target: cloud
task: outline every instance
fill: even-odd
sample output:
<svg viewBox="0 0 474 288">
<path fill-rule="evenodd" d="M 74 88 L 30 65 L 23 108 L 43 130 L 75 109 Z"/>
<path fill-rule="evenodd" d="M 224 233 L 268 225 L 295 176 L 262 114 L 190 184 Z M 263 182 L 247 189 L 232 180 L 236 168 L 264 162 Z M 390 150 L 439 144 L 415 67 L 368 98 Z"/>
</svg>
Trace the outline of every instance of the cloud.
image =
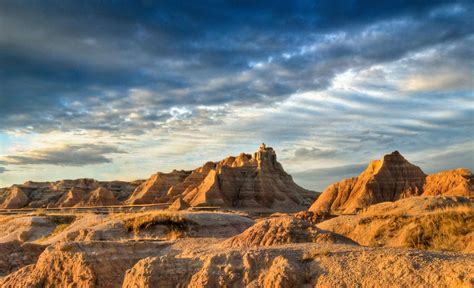
<svg viewBox="0 0 474 288">
<path fill-rule="evenodd" d="M 8 170 L 4 167 L 0 167 L 0 174 L 4 173 L 5 172 L 10 171 Z"/>
<path fill-rule="evenodd" d="M 0 76 L 3 88 L 0 97 L 1 131 L 19 130 L 43 133 L 51 131 L 97 130 L 112 134 L 142 134 L 167 128 L 167 121 L 173 118 L 171 111 L 175 106 L 185 108 L 191 112 L 190 119 L 196 116 L 195 110 L 201 106 L 214 107 L 226 106 L 231 111 L 244 105 L 258 107 L 271 105 L 284 101 L 296 93 L 327 89 L 337 75 L 351 69 L 356 70 L 399 59 L 406 55 L 437 44 L 463 39 L 474 32 L 470 20 L 472 5 L 467 1 L 452 3 L 427 2 L 423 3 L 398 2 L 387 5 L 374 1 L 359 1 L 336 5 L 331 1 L 269 4 L 264 2 L 242 5 L 223 3 L 201 4 L 149 4 L 123 3 L 111 5 L 104 3 L 89 5 L 71 3 L 58 5 L 54 2 L 26 6 L 5 0 L 1 5 L 0 14 L 4 28 L 0 33 L 0 63 L 6 70 Z"/>
<path fill-rule="evenodd" d="M 125 153 L 116 147 L 117 146 L 98 144 L 68 144 L 52 148 L 48 148 L 26 151 L 17 155 L 11 155 L 0 157 L 0 163 L 7 165 L 49 165 L 72 166 L 82 166 L 96 164 L 110 163 L 113 161 L 106 155 L 120 153 Z"/>
<path fill-rule="evenodd" d="M 296 160 L 312 160 L 322 158 L 329 158 L 334 156 L 337 154 L 337 150 L 332 148 L 326 149 L 321 149 L 313 147 L 308 149 L 303 147 L 304 148 L 300 148 L 296 149 L 294 155 Z"/>
<path fill-rule="evenodd" d="M 350 164 L 352 165 L 347 165 L 335 167 L 325 168 L 312 169 L 291 174 L 298 185 L 311 189 L 321 192 L 328 186 L 333 183 L 340 181 L 347 178 L 354 177 L 358 175 L 365 170 L 368 164 Z"/>
<path fill-rule="evenodd" d="M 449 70 L 447 71 L 439 71 L 433 75 L 414 75 L 407 81 L 406 85 L 406 89 L 413 91 L 448 91 L 452 90 L 461 89 L 465 90 L 473 88 L 474 86 L 471 75 L 467 73 L 454 70 Z"/>
<path fill-rule="evenodd" d="M 3 69 L 0 75 L 0 140 L 5 150 L 26 146 L 24 153 L 12 152 L 2 161 L 66 163 L 80 162 L 64 155 L 57 158 L 46 156 L 67 146 L 51 149 L 32 147 L 37 139 L 49 139 L 53 133 L 64 136 L 48 143 L 100 143 L 125 150 L 130 153 L 114 159 L 114 165 L 100 165 L 98 169 L 70 167 L 67 175 L 130 175 L 130 166 L 137 167 L 134 177 L 145 177 L 156 171 L 183 167 L 191 169 L 207 161 L 254 150 L 263 141 L 279 151 L 278 157 L 288 171 L 299 171 L 322 167 L 343 166 L 378 158 L 389 151 L 398 150 L 411 154 L 426 151 L 435 154 L 449 146 L 472 143 L 472 117 L 474 110 L 471 78 L 474 70 L 474 30 L 472 1 L 390 1 L 323 1 L 224 3 L 156 3 L 122 1 L 93 3 L 44 1 L 27 5 L 13 1 L 0 1 L 0 65 Z M 47 180 L 52 171 L 38 171 L 44 167 L 24 165 L 35 170 L 28 174 L 18 170 L 7 175 L 20 181 L 41 174 Z M 84 162 L 109 163 L 115 154 L 96 153 L 91 161 L 84 155 Z"/>
</svg>

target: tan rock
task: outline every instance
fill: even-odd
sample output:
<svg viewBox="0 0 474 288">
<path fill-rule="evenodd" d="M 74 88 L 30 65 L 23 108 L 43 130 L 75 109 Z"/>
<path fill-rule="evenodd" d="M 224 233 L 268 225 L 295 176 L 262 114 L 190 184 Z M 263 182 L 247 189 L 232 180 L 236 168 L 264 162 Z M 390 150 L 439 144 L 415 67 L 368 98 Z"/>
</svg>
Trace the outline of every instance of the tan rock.
<svg viewBox="0 0 474 288">
<path fill-rule="evenodd" d="M 172 186 L 177 184 L 183 181 L 191 173 L 188 171 L 179 171 L 175 170 L 170 173 L 162 173 L 160 172 L 155 174 L 135 189 L 133 193 L 127 201 L 128 204 L 147 204 L 152 203 L 163 202 L 170 199 L 166 198 L 165 197 L 168 191 Z"/>
<path fill-rule="evenodd" d="M 474 197 L 474 177 L 470 171 L 466 169 L 461 168 L 452 170 L 445 171 L 430 175 L 427 177 L 423 188 L 423 195 L 430 196 L 442 195 L 449 196 L 455 196 Z"/>
<path fill-rule="evenodd" d="M 10 242 L 0 243 L 0 277 L 1 277 L 14 272 L 24 266 L 36 263 L 39 256 L 45 248 L 45 246 L 38 245 L 30 243 L 22 243 L 16 240 Z"/>
<path fill-rule="evenodd" d="M 12 187 L 9 191 L 7 196 L 3 203 L 0 206 L 0 208 L 5 209 L 15 209 L 22 208 L 27 205 L 29 201 L 28 197 L 22 189 L 16 186 L 12 186 Z"/>
<path fill-rule="evenodd" d="M 319 213 L 321 212 L 342 213 L 353 213 L 363 208 L 373 204 L 388 201 L 393 201 L 407 197 L 421 195 L 426 176 L 420 168 L 410 163 L 397 151 L 393 153 L 383 156 L 381 160 L 375 160 L 370 163 L 365 171 L 357 177 L 341 181 L 330 185 L 313 204 L 309 210 Z"/>
<path fill-rule="evenodd" d="M 294 218 L 290 216 L 278 217 L 261 220 L 251 227 L 242 233 L 231 238 L 223 242 L 222 247 L 232 248 L 245 247 L 256 247 L 280 245 L 292 243 L 302 243 L 306 242 L 323 243 L 336 243 L 356 245 L 356 243 L 344 237 L 319 229 L 314 225 L 302 219 Z"/>
<path fill-rule="evenodd" d="M 185 210 L 189 208 L 191 206 L 181 198 L 177 198 L 168 208 L 168 210 L 175 211 Z"/>
<path fill-rule="evenodd" d="M 474 253 L 474 245 L 470 244 L 474 238 L 474 202 L 462 197 L 450 197 L 420 196 L 403 199 L 393 202 L 386 202 L 372 205 L 359 215 L 343 215 L 317 224 L 319 228 L 343 235 L 363 245 L 370 246 L 404 247 L 431 250 L 442 250 Z"/>
<path fill-rule="evenodd" d="M 84 199 L 79 203 L 74 206 L 76 206 L 80 207 L 95 206 L 107 206 L 118 205 L 119 203 L 112 192 L 102 187 L 99 187 L 93 191 L 88 194 L 86 199 Z"/>
<path fill-rule="evenodd" d="M 73 187 L 64 196 L 60 198 L 57 205 L 60 207 L 73 207 L 77 205 L 87 197 L 87 192 L 83 188 Z"/>
<path fill-rule="evenodd" d="M 120 287 L 122 283 L 126 270 L 131 268 L 139 260 L 151 255 L 158 253 L 161 249 L 166 247 L 167 243 L 149 243 L 131 242 L 127 243 L 109 242 L 94 242 L 86 243 L 60 243 L 48 247 L 40 256 L 36 264 L 27 266 L 8 276 L 0 282 L 0 287 L 106 287 Z"/>
<path fill-rule="evenodd" d="M 151 257 L 140 261 L 126 273 L 123 287 L 288 287 L 418 287 L 422 286 L 433 287 L 471 287 L 470 281 L 474 275 L 474 259 L 472 255 L 462 255 L 450 256 L 440 253 L 430 253 L 389 248 L 367 248 L 355 246 L 341 246 L 329 245 L 323 246 L 313 243 L 305 243 L 291 246 L 263 247 L 256 249 L 239 249 L 214 251 L 201 253 L 195 257 L 176 257 L 165 255 L 158 257 Z"/>
<path fill-rule="evenodd" d="M 11 190 L 20 189 L 28 196 L 28 201 L 24 206 L 29 208 L 64 207 L 71 207 L 77 204 L 83 200 L 85 195 L 100 187 L 104 188 L 110 191 L 114 194 L 115 199 L 120 202 L 128 198 L 136 187 L 141 184 L 141 180 L 129 182 L 121 181 L 100 181 L 84 178 L 85 179 L 64 180 L 53 182 L 38 182 L 28 181 L 23 184 L 13 186 L 6 188 L 0 188 L 0 207 L 6 203 L 6 200 Z"/>
<path fill-rule="evenodd" d="M 293 212 L 304 210 L 318 194 L 302 188 L 293 182 L 292 177 L 285 172 L 277 160 L 275 151 L 270 147 L 263 145 L 252 155 L 242 153 L 235 157 L 229 157 L 217 163 L 208 162 L 188 175 L 181 172 L 180 176 L 186 176 L 184 180 L 176 176 L 176 172 L 168 174 L 156 174 L 140 187 L 140 193 L 154 195 L 145 199 L 146 203 L 159 202 L 171 202 L 180 196 L 193 207 L 200 206 L 211 206 L 270 212 L 274 211 Z M 130 201 L 135 201 L 138 189 Z"/>
</svg>

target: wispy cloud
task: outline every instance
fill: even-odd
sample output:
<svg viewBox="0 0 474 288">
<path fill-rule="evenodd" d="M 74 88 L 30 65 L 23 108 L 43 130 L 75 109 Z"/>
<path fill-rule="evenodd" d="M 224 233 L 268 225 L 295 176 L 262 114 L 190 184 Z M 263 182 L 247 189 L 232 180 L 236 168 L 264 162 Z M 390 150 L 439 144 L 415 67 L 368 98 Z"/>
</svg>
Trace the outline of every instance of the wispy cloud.
<svg viewBox="0 0 474 288">
<path fill-rule="evenodd" d="M 46 165 L 77 166 L 81 166 L 95 164 L 109 163 L 113 161 L 106 156 L 110 154 L 125 153 L 113 145 L 78 144 L 80 145 L 69 144 L 49 148 L 25 151 L 19 155 L 11 155 L 0 157 L 0 163 L 8 165 L 37 165 L 41 164 Z"/>
<path fill-rule="evenodd" d="M 120 1 L 116 3 L 45 2 L 24 4 L 16 1 L 1 1 L 0 6 L 0 65 L 3 69 L 0 75 L 0 139 L 4 165 L 17 165 L 14 173 L 7 171 L 2 174 L 3 181 L 30 177 L 34 172 L 23 175 L 19 165 L 72 165 L 78 176 L 106 173 L 78 166 L 103 163 L 109 175 L 142 177 L 157 170 L 169 170 L 173 168 L 193 168 L 208 160 L 217 160 L 230 154 L 253 151 L 262 140 L 276 148 L 280 159 L 290 172 L 367 162 L 395 149 L 415 154 L 427 149 L 435 154 L 448 147 L 472 143 L 473 112 L 474 30 L 472 1 L 390 1 L 321 1 L 229 3 L 147 3 Z M 59 133 L 57 146 L 52 143 L 40 148 L 34 144 L 37 139 L 48 139 Z M 50 172 L 42 171 L 41 177 L 46 178 Z M 106 166 L 113 158 L 116 165 Z M 129 154 L 115 154 L 125 149 Z M 25 152 L 14 152 L 18 146 Z"/>
</svg>

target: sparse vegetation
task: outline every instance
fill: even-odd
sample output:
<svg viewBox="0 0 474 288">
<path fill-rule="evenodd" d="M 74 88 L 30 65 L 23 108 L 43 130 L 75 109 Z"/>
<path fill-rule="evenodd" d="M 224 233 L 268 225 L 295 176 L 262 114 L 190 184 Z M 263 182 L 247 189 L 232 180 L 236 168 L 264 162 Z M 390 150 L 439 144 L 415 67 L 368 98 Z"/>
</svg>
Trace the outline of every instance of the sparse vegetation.
<svg viewBox="0 0 474 288">
<path fill-rule="evenodd" d="M 50 236 L 52 236 L 58 234 L 63 231 L 68 227 L 69 227 L 70 223 L 66 224 L 61 224 L 57 225 L 55 229 L 51 234 Z"/>
<path fill-rule="evenodd" d="M 34 215 L 39 216 L 46 216 L 46 209 L 44 208 L 39 208 L 35 210 Z"/>
<path fill-rule="evenodd" d="M 467 244 L 463 237 L 474 231 L 474 210 L 466 210 L 464 206 L 460 208 L 446 209 L 443 211 L 429 215 L 429 217 L 417 217 L 414 221 L 415 227 L 407 233 L 408 236 L 405 241 L 406 246 L 421 249 L 427 249 L 451 251 L 460 251 L 464 250 Z"/>
<path fill-rule="evenodd" d="M 49 237 L 56 235 L 60 233 L 66 229 L 76 220 L 76 216 L 72 215 L 51 215 L 51 214 L 46 216 L 47 218 L 56 224 L 56 226 L 52 233 L 50 235 L 43 237 L 40 241 L 47 239 Z"/>
<path fill-rule="evenodd" d="M 185 236 L 190 230 L 191 226 L 195 224 L 195 223 L 191 221 L 173 213 L 160 212 L 151 214 L 150 213 L 144 214 L 138 214 L 128 218 L 124 219 L 124 227 L 128 232 L 132 232 L 136 235 L 142 231 L 151 229 L 157 225 L 162 225 L 166 227 L 167 238 L 173 240 Z"/>
<path fill-rule="evenodd" d="M 74 215 L 69 215 L 55 214 L 46 215 L 48 216 L 46 217 L 57 225 L 62 225 L 66 224 L 68 225 L 75 221 L 76 220 L 76 216 Z"/>
<path fill-rule="evenodd" d="M 435 210 L 425 213 L 411 216 L 404 213 L 395 214 L 373 215 L 366 216 L 358 220 L 358 225 L 367 226 L 364 230 L 376 229 L 373 238 L 368 244 L 371 246 L 385 246 L 390 239 L 399 239 L 398 246 L 428 250 L 463 251 L 468 245 L 465 240 L 465 236 L 474 231 L 474 210 L 472 205 L 464 205 L 456 207 L 447 207 Z"/>
</svg>

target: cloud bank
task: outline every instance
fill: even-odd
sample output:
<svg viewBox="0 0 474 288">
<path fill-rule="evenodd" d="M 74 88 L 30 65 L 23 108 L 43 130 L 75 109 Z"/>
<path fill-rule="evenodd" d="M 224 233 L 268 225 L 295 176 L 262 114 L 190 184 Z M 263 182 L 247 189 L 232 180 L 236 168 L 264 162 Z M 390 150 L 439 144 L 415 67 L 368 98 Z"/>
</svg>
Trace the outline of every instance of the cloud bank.
<svg viewBox="0 0 474 288">
<path fill-rule="evenodd" d="M 397 149 L 411 156 L 426 150 L 437 156 L 443 150 L 474 145 L 472 130 L 474 110 L 473 80 L 474 62 L 474 4 L 470 1 L 323 1 L 228 3 L 188 3 L 119 1 L 94 3 L 44 1 L 26 4 L 15 1 L 1 1 L 0 6 L 0 68 L 0 133 L 2 165 L 15 166 L 15 174 L 5 171 L 0 178 L 0 183 L 11 183 L 23 175 L 19 165 L 75 165 L 78 177 L 90 170 L 80 170 L 82 165 L 101 164 L 119 177 L 137 171 L 134 177 L 146 177 L 147 173 L 175 168 L 189 168 L 239 152 L 251 152 L 263 141 L 275 147 L 282 162 L 290 172 L 363 163 Z M 61 143 L 61 147 L 47 143 L 55 151 L 36 148 L 34 142 L 53 138 Z M 443 167 L 443 160 L 432 157 L 430 166 Z M 126 153 L 117 158 L 118 146 Z M 107 166 L 113 158 L 117 169 Z M 109 145 L 109 150 L 100 150 L 100 145 Z"/>
</svg>

